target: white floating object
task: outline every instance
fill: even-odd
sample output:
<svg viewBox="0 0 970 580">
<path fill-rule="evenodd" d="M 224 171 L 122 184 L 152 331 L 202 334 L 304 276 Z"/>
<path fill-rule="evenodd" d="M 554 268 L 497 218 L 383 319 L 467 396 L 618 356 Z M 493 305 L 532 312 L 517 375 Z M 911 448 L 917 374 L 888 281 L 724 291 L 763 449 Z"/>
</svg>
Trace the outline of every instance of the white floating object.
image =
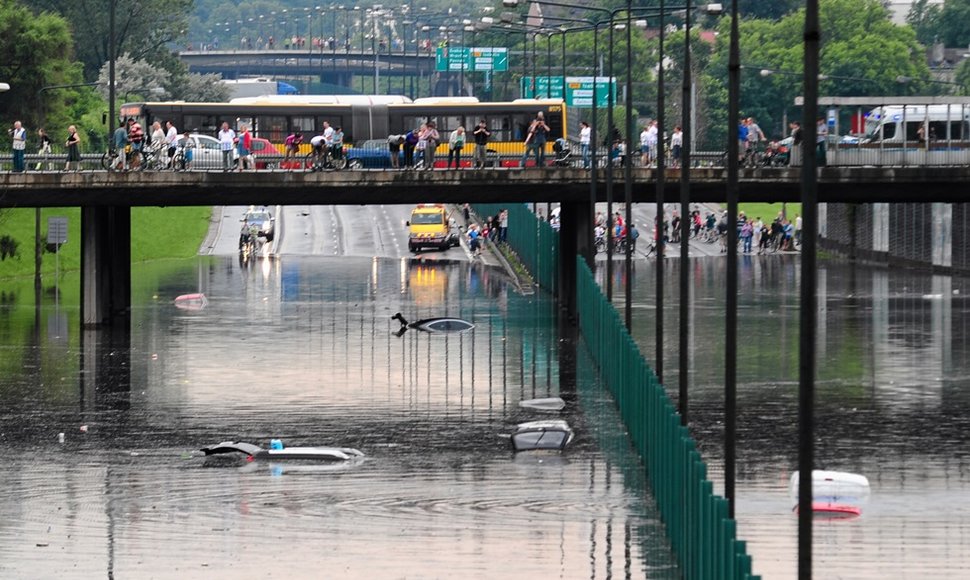
<svg viewBox="0 0 970 580">
<path fill-rule="evenodd" d="M 79 429 L 81 433 L 87 433 L 88 431 L 88 426 L 86 425 L 81 425 Z"/>
<path fill-rule="evenodd" d="M 60 443 L 64 443 L 65 441 L 65 435 L 63 432 L 58 434 L 58 442 Z"/>
<path fill-rule="evenodd" d="M 861 515 L 861 506 L 867 503 L 870 493 L 870 486 L 867 478 L 862 475 L 846 472 L 819 470 L 813 470 L 812 490 L 813 500 L 813 512 L 852 515 Z M 797 506 L 799 497 L 799 472 L 795 471 L 790 478 L 789 491 L 791 499 Z"/>
<path fill-rule="evenodd" d="M 203 310 L 208 304 L 207 298 L 204 293 L 193 293 L 177 296 L 173 304 L 178 308 L 185 310 Z"/>
<path fill-rule="evenodd" d="M 520 407 L 544 411 L 559 411 L 565 408 L 566 404 L 562 398 L 558 397 L 550 397 L 548 398 L 542 398 L 523 400 L 518 403 Z"/>
</svg>

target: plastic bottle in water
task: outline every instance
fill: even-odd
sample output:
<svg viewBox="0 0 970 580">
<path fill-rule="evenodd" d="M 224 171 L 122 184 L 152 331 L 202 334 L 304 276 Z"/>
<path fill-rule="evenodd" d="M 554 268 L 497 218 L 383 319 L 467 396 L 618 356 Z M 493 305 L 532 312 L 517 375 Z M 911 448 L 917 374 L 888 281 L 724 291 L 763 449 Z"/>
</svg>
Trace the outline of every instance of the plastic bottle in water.
<svg viewBox="0 0 970 580">
<path fill-rule="evenodd" d="M 279 439 L 271 439 L 270 445 L 270 449 L 273 450 L 282 450 L 284 447 L 282 441 Z"/>
</svg>

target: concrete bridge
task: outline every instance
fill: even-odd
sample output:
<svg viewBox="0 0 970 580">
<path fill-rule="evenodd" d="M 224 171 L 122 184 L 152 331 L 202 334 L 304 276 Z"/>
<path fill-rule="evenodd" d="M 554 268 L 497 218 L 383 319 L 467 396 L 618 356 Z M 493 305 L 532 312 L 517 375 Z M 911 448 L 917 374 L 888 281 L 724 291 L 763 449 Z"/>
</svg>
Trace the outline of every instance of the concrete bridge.
<svg viewBox="0 0 970 580">
<path fill-rule="evenodd" d="M 221 172 L 217 171 L 110 173 L 104 171 L 7 173 L 0 174 L 0 207 L 111 206 L 109 207 L 268 204 L 360 204 L 436 202 L 463 203 L 468 201 L 589 203 L 590 199 L 590 173 L 586 169 L 548 168 L 414 171 L 352 170 L 334 172 L 276 171 Z M 827 167 L 819 170 L 819 201 L 835 203 L 914 202 L 940 202 L 953 203 L 970 201 L 970 167 Z M 760 202 L 800 201 L 800 168 L 740 169 L 739 175 L 741 201 Z M 691 168 L 691 200 L 697 202 L 725 202 L 727 168 Z M 656 202 L 656 169 L 633 168 L 633 197 L 635 202 Z M 665 173 L 665 195 L 668 202 L 679 201 L 681 170 L 668 168 Z M 623 170 L 618 168 L 613 175 L 613 201 L 622 201 L 624 189 Z M 607 177 L 602 170 L 597 172 L 597 201 L 606 201 Z"/>
<path fill-rule="evenodd" d="M 0 174 L 0 207 L 33 207 L 78 206 L 82 208 L 82 317 L 85 325 L 127 324 L 130 304 L 130 208 L 140 206 L 233 205 L 264 204 L 284 205 L 307 204 L 346 205 L 437 202 L 446 203 L 482 202 L 505 203 L 555 202 L 561 204 L 560 253 L 560 301 L 568 308 L 575 305 L 575 255 L 592 258 L 593 209 L 589 171 L 573 168 L 408 171 L 365 170 L 315 173 L 302 171 L 109 173 L 101 171 L 71 173 L 51 172 Z M 819 169 L 819 201 L 825 203 L 929 202 L 957 203 L 967 201 L 970 167 L 831 167 Z M 741 201 L 799 201 L 800 170 L 796 168 L 740 170 Z M 696 168 L 690 170 L 691 198 L 694 202 L 724 202 L 726 195 L 727 168 Z M 633 172 L 633 202 L 656 202 L 656 170 L 636 168 Z M 671 203 L 679 200 L 680 170 L 666 171 L 665 200 Z M 611 198 L 618 203 L 624 200 L 623 171 L 614 171 Z M 596 192 L 597 202 L 607 200 L 606 172 L 598 171 Z"/>
</svg>

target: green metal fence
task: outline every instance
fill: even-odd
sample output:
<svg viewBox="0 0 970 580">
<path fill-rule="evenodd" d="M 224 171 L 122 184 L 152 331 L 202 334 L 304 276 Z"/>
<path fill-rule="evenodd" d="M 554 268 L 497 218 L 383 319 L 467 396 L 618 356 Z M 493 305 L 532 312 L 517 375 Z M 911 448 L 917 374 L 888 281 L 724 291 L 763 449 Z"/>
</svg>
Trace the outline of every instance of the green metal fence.
<svg viewBox="0 0 970 580">
<path fill-rule="evenodd" d="M 584 259 L 577 256 L 577 299 L 581 331 L 606 383 L 611 391 L 636 449 L 645 463 L 658 505 L 667 527 L 670 540 L 685 578 L 739 580 L 758 578 L 751 575 L 751 558 L 746 553 L 745 543 L 736 538 L 736 522 L 728 516 L 727 499 L 714 495 L 711 481 L 707 480 L 706 467 L 687 428 L 681 425 L 676 409 L 625 327 L 619 313 L 602 293 Z"/>
<path fill-rule="evenodd" d="M 524 204 L 515 203 L 505 206 L 498 204 L 475 204 L 474 209 L 480 219 L 484 220 L 489 216 L 494 216 L 504 209 L 508 209 L 508 222 L 507 241 L 522 263 L 542 287 L 555 294 L 557 281 L 557 266 L 559 246 L 558 234 L 547 222 L 539 220 Z"/>
</svg>

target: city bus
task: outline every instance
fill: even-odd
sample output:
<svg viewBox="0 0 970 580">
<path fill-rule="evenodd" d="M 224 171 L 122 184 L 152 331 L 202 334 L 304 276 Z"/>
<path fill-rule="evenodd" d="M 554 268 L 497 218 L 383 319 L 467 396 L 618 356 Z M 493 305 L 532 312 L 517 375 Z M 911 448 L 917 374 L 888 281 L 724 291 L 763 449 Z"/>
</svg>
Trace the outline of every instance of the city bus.
<svg viewBox="0 0 970 580">
<path fill-rule="evenodd" d="M 282 152 L 285 139 L 291 129 L 303 133 L 305 149 L 311 137 L 322 133 L 325 120 L 333 127 L 342 127 L 348 147 L 368 141 L 386 140 L 389 135 L 402 135 L 428 121 L 435 121 L 441 140 L 437 154 L 438 164 L 443 166 L 447 159 L 449 134 L 460 125 L 468 131 L 462 166 L 470 166 L 474 149 L 472 132 L 482 118 L 491 132 L 488 146 L 490 159 L 504 166 L 516 166 L 525 149 L 524 143 L 531 120 L 541 111 L 550 130 L 547 136 L 546 156 L 551 162 L 553 141 L 565 135 L 567 124 L 566 104 L 560 99 L 521 99 L 509 102 L 482 102 L 469 97 L 419 99 L 412 102 L 394 102 L 386 97 L 349 97 L 288 96 L 237 99 L 229 103 L 150 102 L 124 104 L 120 110 L 122 118 L 136 118 L 145 128 L 155 121 L 172 121 L 177 130 L 216 136 L 223 122 L 227 122 L 234 130 L 246 124 L 255 137 L 269 140 Z"/>
</svg>

